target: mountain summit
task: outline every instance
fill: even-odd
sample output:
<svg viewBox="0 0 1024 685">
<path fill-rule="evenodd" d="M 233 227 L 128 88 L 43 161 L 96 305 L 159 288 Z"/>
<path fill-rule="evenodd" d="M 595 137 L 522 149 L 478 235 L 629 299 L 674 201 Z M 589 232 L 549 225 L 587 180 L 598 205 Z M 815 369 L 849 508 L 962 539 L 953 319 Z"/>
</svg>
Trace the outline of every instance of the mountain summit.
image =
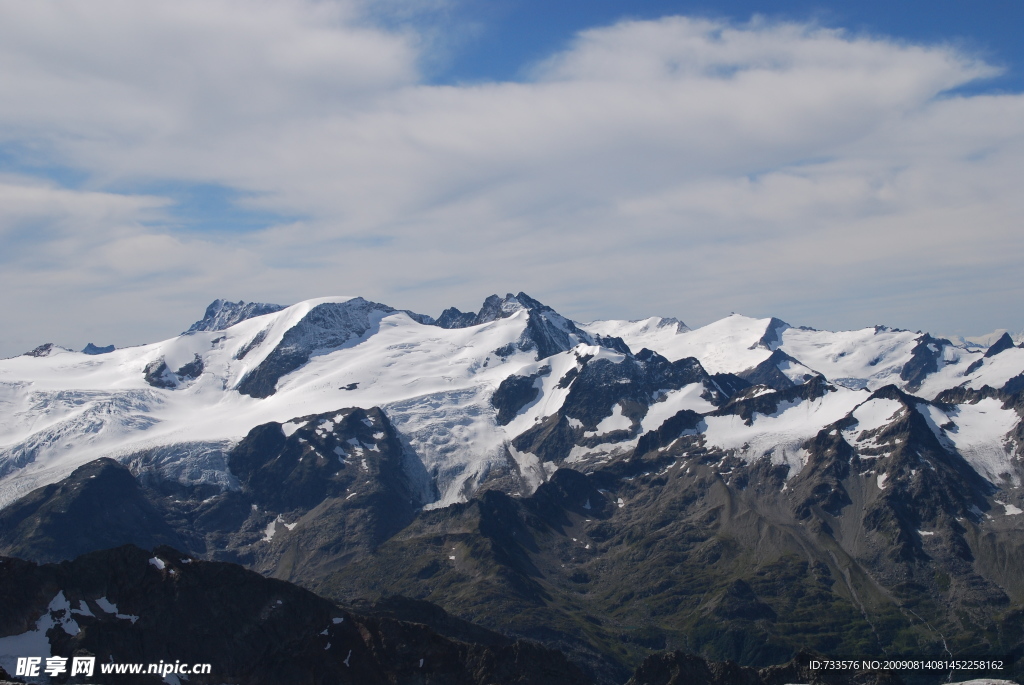
<svg viewBox="0 0 1024 685">
<path fill-rule="evenodd" d="M 634 450 L 641 434 L 655 430 L 682 410 L 705 416 L 698 429 L 710 447 L 732 451 L 748 464 L 769 453 L 796 473 L 804 464 L 794 457 L 817 431 L 867 400 L 870 392 L 891 384 L 932 404 L 942 392 L 998 391 L 1024 372 L 1024 351 L 1000 338 L 986 353 L 923 334 L 881 327 L 837 333 L 794 327 L 778 319 L 755 319 L 734 315 L 692 331 L 676 319 L 577 324 L 526 293 L 488 296 L 476 314 L 449 308 L 435 319 L 357 297 L 320 298 L 288 306 L 215 300 L 185 335 L 159 343 L 88 356 L 45 345 L 26 357 L 0 361 L 0 381 L 32 409 L 0 418 L 0 503 L 27 487 L 55 482 L 89 460 L 102 457 L 149 460 L 160 475 L 187 482 L 231 483 L 234 478 L 220 456 L 256 425 L 355 406 L 382 408 L 408 445 L 443 504 L 463 499 L 489 481 L 518 492 L 529 492 L 561 464 L 578 468 Z M 990 427 L 950 433 L 948 439 L 984 477 L 1015 473 L 1016 465 L 1003 446 L 1018 418 L 1011 410 L 987 414 Z M 771 393 L 794 393 L 817 377 L 831 388 L 819 401 L 802 400 L 803 419 L 764 415 L 757 430 L 719 428 L 714 416 L 732 402 L 770 403 Z M 545 467 L 545 453 L 563 455 Z M 957 409 L 961 416 L 975 411 L 972 404 Z M 689 369 L 667 374 L 671 364 Z"/>
<path fill-rule="evenodd" d="M 601 683 L 622 682 L 653 651 L 685 646 L 706 656 L 760 667 L 787 661 L 803 646 L 834 654 L 1024 654 L 1024 488 L 1024 350 L 997 338 L 987 350 L 923 333 L 883 327 L 833 333 L 735 314 L 692 331 L 675 318 L 577 323 L 521 292 L 487 298 L 477 314 L 448 309 L 435 319 L 358 297 L 324 297 L 285 307 L 217 301 L 185 335 L 147 345 L 88 355 L 48 345 L 0 365 L 0 549 L 51 562 L 114 543 L 173 544 L 196 556 L 237 563 L 345 601 L 371 600 L 390 593 L 436 602 L 460 618 L 561 648 Z"/>
<path fill-rule="evenodd" d="M 201 331 L 214 331 L 223 330 L 243 321 L 254 317 L 277 312 L 285 308 L 281 305 L 240 301 L 236 303 L 217 298 L 207 308 L 203 318 L 195 322 L 184 334 L 189 334 Z"/>
<path fill-rule="evenodd" d="M 493 294 L 486 299 L 478 313 L 462 312 L 455 308 L 446 309 L 435 322 L 437 326 L 448 329 L 466 328 L 476 326 L 511 317 L 520 312 L 525 312 L 527 320 L 527 329 L 515 346 L 521 351 L 535 350 L 538 359 L 543 359 L 568 350 L 581 343 L 600 345 L 628 353 L 628 348 L 622 340 L 618 338 L 591 334 L 581 329 L 572 321 L 564 317 L 550 307 L 521 292 L 517 296 L 509 293 L 503 298 Z"/>
</svg>

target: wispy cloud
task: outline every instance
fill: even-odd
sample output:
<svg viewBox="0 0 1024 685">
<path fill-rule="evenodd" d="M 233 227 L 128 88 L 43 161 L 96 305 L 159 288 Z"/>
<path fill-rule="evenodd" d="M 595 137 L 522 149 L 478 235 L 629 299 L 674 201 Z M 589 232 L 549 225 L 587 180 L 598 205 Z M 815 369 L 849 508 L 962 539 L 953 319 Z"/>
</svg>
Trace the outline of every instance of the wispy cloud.
<svg viewBox="0 0 1024 685">
<path fill-rule="evenodd" d="M 0 341 L 8 355 L 44 338 L 78 345 L 86 322 L 126 343 L 175 333 L 215 295 L 286 301 L 344 291 L 434 313 L 448 303 L 470 308 L 487 292 L 526 289 L 577 318 L 671 314 L 699 324 L 735 310 L 834 328 L 884 322 L 952 331 L 1021 326 L 1019 279 L 1007 278 L 1024 257 L 1024 205 L 1014 184 L 1024 170 L 1024 96 L 951 96 L 952 89 L 996 73 L 992 67 L 951 47 L 913 45 L 808 25 L 760 21 L 739 25 L 675 17 L 592 29 L 529 71 L 526 81 L 450 86 L 427 85 L 418 68 L 430 44 L 405 21 L 384 27 L 368 12 L 373 3 L 210 0 L 178 3 L 42 0 L 32 3 L 0 2 L 0 140 L 19 175 L 0 189 L 16 206 L 41 193 L 63 199 L 44 210 L 0 213 L 0 240 L 8 259 L 0 281 L 35 284 L 0 294 L 20 336 Z M 206 184 L 235 191 L 246 212 L 266 212 L 268 226 L 239 232 L 183 231 L 165 199 L 130 194 L 130 188 L 159 188 L 163 184 Z M 74 168 L 86 181 L 69 188 L 27 179 L 33 166 Z"/>
</svg>

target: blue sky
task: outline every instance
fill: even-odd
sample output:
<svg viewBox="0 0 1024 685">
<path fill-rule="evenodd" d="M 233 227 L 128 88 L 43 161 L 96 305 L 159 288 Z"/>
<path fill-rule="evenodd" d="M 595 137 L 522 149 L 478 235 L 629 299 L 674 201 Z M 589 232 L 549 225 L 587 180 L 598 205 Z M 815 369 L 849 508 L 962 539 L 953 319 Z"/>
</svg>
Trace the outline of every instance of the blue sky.
<svg viewBox="0 0 1024 685">
<path fill-rule="evenodd" d="M 435 75 L 440 82 L 519 78 L 523 67 L 564 48 L 578 31 L 627 19 L 655 19 L 669 15 L 689 15 L 744 23 L 757 14 L 779 20 L 810 21 L 859 33 L 891 36 L 913 42 L 958 44 L 1007 69 L 1004 73 L 977 86 L 979 90 L 1020 90 L 1024 84 L 1024 42 L 1020 39 L 1024 24 L 1024 5 L 1014 0 L 967 2 L 963 0 L 906 1 L 864 0 L 857 2 L 823 2 L 812 0 L 781 0 L 769 3 L 741 0 L 691 1 L 669 0 L 566 0 L 556 3 L 539 0 L 493 0 L 489 2 L 464 3 L 437 20 L 461 31 L 463 41 Z"/>
<path fill-rule="evenodd" d="M 954 335 L 1024 329 L 1021 310 L 1024 206 L 1016 181 L 1024 175 L 1024 11 L 1020 2 L 738 2 L 467 0 L 41 0 L 31 3 L 0 0 L 0 310 L 0 355 L 16 354 L 48 340 L 79 349 L 86 343 L 128 345 L 170 337 L 186 327 L 214 297 L 287 303 L 332 294 L 358 295 L 435 315 L 448 305 L 474 310 L 488 293 L 524 290 L 577 320 L 673 315 L 698 326 L 734 311 L 833 330 L 881 324 Z"/>
</svg>

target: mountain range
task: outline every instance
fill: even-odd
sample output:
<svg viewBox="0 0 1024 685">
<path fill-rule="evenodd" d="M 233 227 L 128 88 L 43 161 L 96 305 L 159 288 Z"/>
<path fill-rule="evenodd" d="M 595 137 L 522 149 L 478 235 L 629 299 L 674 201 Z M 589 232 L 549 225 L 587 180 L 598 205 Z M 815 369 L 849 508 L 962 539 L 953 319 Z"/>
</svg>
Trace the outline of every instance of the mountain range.
<svg viewBox="0 0 1024 685">
<path fill-rule="evenodd" d="M 525 294 L 487 297 L 478 313 L 447 309 L 437 319 L 355 297 L 324 298 L 287 306 L 217 300 L 180 337 L 130 349 L 90 346 L 79 354 L 48 343 L 0 365 L 0 552 L 44 565 L 130 544 L 246 568 L 309 589 L 339 607 L 382 606 L 382 598 L 406 598 L 393 606 L 429 606 L 508 640 L 529 640 L 564 656 L 586 682 L 624 682 L 658 654 L 690 654 L 762 669 L 789 661 L 802 650 L 841 655 L 1021 655 L 1024 651 L 1024 494 L 1021 490 L 1024 397 L 1024 350 L 1005 332 L 986 347 L 884 326 L 836 333 L 736 315 L 693 330 L 674 318 L 576 323 Z"/>
</svg>

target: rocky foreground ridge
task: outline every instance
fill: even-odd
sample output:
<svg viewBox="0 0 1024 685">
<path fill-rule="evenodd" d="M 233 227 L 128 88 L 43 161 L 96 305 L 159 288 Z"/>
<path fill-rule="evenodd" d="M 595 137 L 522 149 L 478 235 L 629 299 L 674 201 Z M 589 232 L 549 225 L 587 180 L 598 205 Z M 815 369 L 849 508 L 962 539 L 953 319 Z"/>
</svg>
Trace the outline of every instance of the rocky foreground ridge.
<svg viewBox="0 0 1024 685">
<path fill-rule="evenodd" d="M 98 663 L 211 663 L 212 673 L 189 675 L 188 683 L 321 683 L 479 685 L 489 683 L 581 685 L 592 682 L 560 653 L 529 641 L 515 640 L 452 617 L 435 605 L 394 596 L 362 607 L 360 612 L 341 607 L 288 583 L 266 578 L 233 564 L 199 561 L 166 546 L 148 552 L 131 545 L 82 556 L 64 564 L 39 565 L 12 558 L 0 558 L 0 635 L 28 626 L 15 647 L 11 638 L 0 638 L 0 655 L 31 643 L 48 641 L 53 656 L 95 658 Z M 805 667 L 805 655 L 787 664 L 756 670 L 728 662 L 713 662 L 677 651 L 649 656 L 626 685 L 779 685 L 796 680 L 833 685 L 848 683 L 898 684 L 903 681 L 891 674 L 856 673 L 820 676 Z M 103 682 L 154 683 L 168 682 L 157 675 L 102 675 Z M 90 678 L 64 676 L 55 682 L 88 682 Z M 0 678 L 11 677 L 0 666 Z"/>
</svg>

